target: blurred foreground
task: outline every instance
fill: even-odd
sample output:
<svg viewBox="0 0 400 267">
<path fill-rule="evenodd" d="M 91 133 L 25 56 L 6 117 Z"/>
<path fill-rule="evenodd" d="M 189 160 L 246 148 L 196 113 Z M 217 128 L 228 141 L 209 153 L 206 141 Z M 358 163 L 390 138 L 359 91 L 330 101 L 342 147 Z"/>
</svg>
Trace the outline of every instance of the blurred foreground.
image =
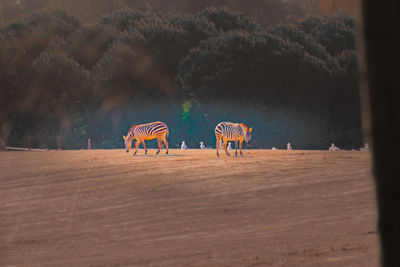
<svg viewBox="0 0 400 267">
<path fill-rule="evenodd" d="M 0 152 L 0 170 L 0 265 L 37 266 L 49 265 L 54 266 L 135 266 L 139 265 L 154 266 L 251 266 L 256 265 L 279 266 L 378 266 L 378 237 L 376 231 L 376 210 L 370 157 L 369 153 L 350 151 L 291 151 L 245 150 L 242 158 L 222 156 L 218 159 L 214 150 L 171 150 L 169 155 L 154 156 L 156 150 L 149 150 L 149 156 L 145 157 L 142 148 L 135 158 L 120 150 L 25 152 Z"/>
</svg>

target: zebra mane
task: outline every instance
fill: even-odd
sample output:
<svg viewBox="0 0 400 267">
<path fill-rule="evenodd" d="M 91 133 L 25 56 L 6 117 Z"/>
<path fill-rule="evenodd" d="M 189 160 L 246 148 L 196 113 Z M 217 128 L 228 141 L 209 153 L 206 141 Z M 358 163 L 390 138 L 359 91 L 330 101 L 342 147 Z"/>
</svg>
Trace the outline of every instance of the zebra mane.
<svg viewBox="0 0 400 267">
<path fill-rule="evenodd" d="M 248 127 L 243 123 L 240 123 L 241 127 L 242 125 L 246 130 L 247 131 L 248 131 Z"/>
<path fill-rule="evenodd" d="M 137 125 L 133 125 L 128 131 L 128 133 L 132 131 L 133 129 L 137 127 Z"/>
</svg>

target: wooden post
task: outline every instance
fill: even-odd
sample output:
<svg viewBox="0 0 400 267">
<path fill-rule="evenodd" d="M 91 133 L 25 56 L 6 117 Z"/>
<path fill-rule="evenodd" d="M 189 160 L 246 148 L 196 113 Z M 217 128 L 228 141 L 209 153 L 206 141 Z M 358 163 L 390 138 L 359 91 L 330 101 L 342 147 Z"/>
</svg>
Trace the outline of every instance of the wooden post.
<svg viewBox="0 0 400 267">
<path fill-rule="evenodd" d="M 30 152 L 31 148 L 31 137 L 32 136 L 28 135 L 28 149 Z"/>
<path fill-rule="evenodd" d="M 61 150 L 61 136 L 58 136 L 58 150 Z"/>
<path fill-rule="evenodd" d="M 91 140 L 89 137 L 87 140 L 87 149 L 90 150 L 91 148 Z"/>
</svg>

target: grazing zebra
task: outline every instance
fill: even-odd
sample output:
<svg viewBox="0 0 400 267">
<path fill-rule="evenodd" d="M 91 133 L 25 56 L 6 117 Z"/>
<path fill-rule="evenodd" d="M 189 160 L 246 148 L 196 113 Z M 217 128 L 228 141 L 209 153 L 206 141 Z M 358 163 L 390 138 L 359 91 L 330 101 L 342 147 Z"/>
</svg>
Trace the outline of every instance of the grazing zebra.
<svg viewBox="0 0 400 267">
<path fill-rule="evenodd" d="M 128 153 L 132 145 L 132 141 L 135 139 L 136 140 L 135 147 L 135 151 L 133 155 L 137 155 L 136 154 L 141 142 L 145 150 L 145 154 L 147 155 L 147 150 L 145 140 L 151 140 L 157 138 L 158 142 L 158 150 L 156 155 L 159 153 L 162 146 L 162 142 L 164 142 L 166 149 L 166 154 L 168 154 L 168 144 L 167 139 L 169 132 L 167 125 L 163 122 L 157 121 L 158 122 L 146 123 L 148 124 L 135 125 L 130 128 L 127 134 L 127 136 L 123 136 L 124 142 L 125 140 L 126 152 Z"/>
<path fill-rule="evenodd" d="M 222 139 L 223 141 L 223 147 L 227 155 L 230 156 L 228 152 L 226 147 L 228 141 L 235 141 L 235 156 L 237 156 L 237 152 L 238 142 L 239 140 L 240 151 L 240 155 L 242 155 L 242 147 L 243 139 L 249 145 L 251 141 L 251 136 L 252 128 L 248 128 L 245 124 L 241 123 L 221 122 L 216 126 L 215 130 L 216 140 L 217 155 L 219 158 L 219 146 Z"/>
</svg>

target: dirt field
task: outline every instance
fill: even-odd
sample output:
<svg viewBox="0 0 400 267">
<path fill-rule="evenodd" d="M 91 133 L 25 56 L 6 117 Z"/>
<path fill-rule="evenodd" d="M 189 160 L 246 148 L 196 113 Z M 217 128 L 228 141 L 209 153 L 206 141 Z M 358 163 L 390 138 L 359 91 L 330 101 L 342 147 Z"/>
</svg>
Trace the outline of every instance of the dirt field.
<svg viewBox="0 0 400 267">
<path fill-rule="evenodd" d="M 214 150 L 171 150 L 169 155 L 154 156 L 156 150 L 149 150 L 149 156 L 145 157 L 142 148 L 135 158 L 120 150 L 25 152 L 0 152 L 0 266 L 374 266 L 378 266 L 379 251 L 376 227 L 376 209 L 369 153 L 353 151 L 293 151 L 245 150 L 242 158 L 228 157 L 224 154 L 218 159 Z"/>
</svg>

